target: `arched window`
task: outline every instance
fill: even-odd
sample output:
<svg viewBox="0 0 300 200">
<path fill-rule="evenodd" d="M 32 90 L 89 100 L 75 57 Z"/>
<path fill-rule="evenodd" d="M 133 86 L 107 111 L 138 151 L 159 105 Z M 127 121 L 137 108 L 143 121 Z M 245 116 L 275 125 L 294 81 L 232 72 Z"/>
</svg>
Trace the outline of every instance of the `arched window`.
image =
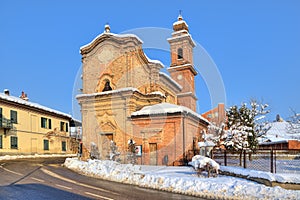
<svg viewBox="0 0 300 200">
<path fill-rule="evenodd" d="M 102 92 L 108 91 L 111 91 L 112 89 L 110 85 L 110 81 L 108 80 L 105 81 L 104 90 L 103 88 Z"/>
<path fill-rule="evenodd" d="M 177 59 L 183 59 L 183 52 L 182 48 L 178 48 L 177 53 Z"/>
</svg>

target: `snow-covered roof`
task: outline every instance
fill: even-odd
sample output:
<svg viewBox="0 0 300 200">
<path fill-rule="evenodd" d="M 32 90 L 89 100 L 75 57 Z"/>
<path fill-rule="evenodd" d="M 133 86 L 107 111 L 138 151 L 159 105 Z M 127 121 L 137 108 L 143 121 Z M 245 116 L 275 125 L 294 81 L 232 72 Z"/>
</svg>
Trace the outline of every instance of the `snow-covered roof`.
<svg viewBox="0 0 300 200">
<path fill-rule="evenodd" d="M 125 37 L 133 38 L 137 39 L 140 43 L 143 43 L 143 41 L 137 36 L 133 34 L 118 34 L 107 32 L 105 32 L 98 35 L 98 36 L 89 43 L 81 47 L 80 46 L 80 50 L 81 50 L 91 45 L 92 44 L 101 37 L 105 35 L 110 36 L 112 36 L 120 38 L 127 38 Z"/>
<path fill-rule="evenodd" d="M 188 33 L 188 31 L 184 29 L 185 30 L 181 30 L 172 32 L 172 35 L 175 35 L 183 33 Z"/>
<path fill-rule="evenodd" d="M 289 122 L 283 121 L 281 122 L 273 122 L 269 124 L 271 128 L 269 129 L 265 135 L 259 138 L 259 143 L 262 144 L 271 144 L 288 142 L 288 140 L 296 140 L 294 139 L 300 140 L 300 128 L 298 132 L 296 130 L 296 133 L 290 133 L 289 131 L 289 127 L 290 129 L 291 125 Z"/>
<path fill-rule="evenodd" d="M 153 63 L 161 65 L 162 69 L 164 66 L 164 65 L 161 61 L 157 60 L 150 59 L 144 52 L 144 54 L 145 56 L 150 63 Z"/>
<path fill-rule="evenodd" d="M 191 115 L 208 123 L 210 122 L 199 114 L 193 111 L 186 107 L 178 105 L 167 103 L 159 103 L 161 104 L 157 104 L 150 106 L 146 106 L 140 110 L 132 113 L 131 116 L 135 116 L 152 115 L 170 114 L 181 113 L 185 113 Z"/>
<path fill-rule="evenodd" d="M 148 94 L 152 95 L 150 94 L 161 95 L 163 97 L 167 97 L 160 91 L 155 91 Z"/>
<path fill-rule="evenodd" d="M 180 90 L 182 89 L 182 86 L 179 84 L 168 75 L 167 74 L 163 72 L 159 72 L 159 75 L 164 77 L 169 81 L 172 83 Z"/>
<path fill-rule="evenodd" d="M 2 99 L 11 102 L 23 105 L 34 108 L 49 112 L 55 114 L 70 118 L 72 118 L 71 115 L 65 113 L 49 108 L 45 106 L 40 105 L 40 104 L 24 100 L 18 97 L 7 95 L 3 93 L 0 93 L 0 99 Z"/>
<path fill-rule="evenodd" d="M 136 88 L 130 87 L 126 87 L 128 88 L 124 88 L 113 90 L 102 92 L 95 93 L 85 94 L 80 94 L 76 96 L 76 98 L 87 97 L 93 97 L 102 95 L 113 94 L 117 93 L 130 91 L 133 92 L 137 92 L 135 91 L 139 92 L 140 91 Z"/>
</svg>

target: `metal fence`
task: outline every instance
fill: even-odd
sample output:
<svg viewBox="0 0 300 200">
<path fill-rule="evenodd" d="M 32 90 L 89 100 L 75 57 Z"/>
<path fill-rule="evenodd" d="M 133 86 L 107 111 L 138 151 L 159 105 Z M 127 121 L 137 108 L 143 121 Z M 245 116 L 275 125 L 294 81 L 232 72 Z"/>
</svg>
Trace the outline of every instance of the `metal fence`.
<svg viewBox="0 0 300 200">
<path fill-rule="evenodd" d="M 291 173 L 300 174 L 300 150 L 258 150 L 254 153 L 250 153 L 244 152 L 242 154 L 238 153 L 234 153 L 223 150 L 216 150 L 212 152 L 212 158 L 220 164 L 226 166 L 237 166 L 261 171 L 265 171 L 273 173 Z"/>
</svg>

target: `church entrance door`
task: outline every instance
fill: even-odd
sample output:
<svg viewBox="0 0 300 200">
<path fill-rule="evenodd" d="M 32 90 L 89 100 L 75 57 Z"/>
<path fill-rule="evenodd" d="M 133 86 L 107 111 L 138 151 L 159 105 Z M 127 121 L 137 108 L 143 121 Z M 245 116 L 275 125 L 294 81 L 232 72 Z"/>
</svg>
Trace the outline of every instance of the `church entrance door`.
<svg viewBox="0 0 300 200">
<path fill-rule="evenodd" d="M 110 144 L 112 140 L 113 142 L 113 134 L 111 133 L 107 133 L 105 134 L 101 134 L 102 148 L 102 159 L 107 159 L 111 158 L 109 157 L 110 153 L 109 155 L 110 151 Z"/>
<path fill-rule="evenodd" d="M 149 143 L 150 155 L 150 163 L 148 164 L 153 165 L 157 165 L 157 143 Z"/>
</svg>

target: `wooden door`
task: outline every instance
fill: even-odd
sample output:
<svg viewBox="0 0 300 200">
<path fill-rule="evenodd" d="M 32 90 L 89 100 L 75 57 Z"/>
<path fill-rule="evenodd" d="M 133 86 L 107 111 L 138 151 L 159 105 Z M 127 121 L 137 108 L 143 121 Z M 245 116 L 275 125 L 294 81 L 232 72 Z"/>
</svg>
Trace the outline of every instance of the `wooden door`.
<svg viewBox="0 0 300 200">
<path fill-rule="evenodd" d="M 157 143 L 149 143 L 150 155 L 150 163 L 148 164 L 153 165 L 157 165 Z"/>
<path fill-rule="evenodd" d="M 110 151 L 110 145 L 112 140 L 113 142 L 113 134 L 103 134 L 102 136 L 101 134 L 102 144 L 102 149 L 101 153 L 102 159 L 109 159 Z"/>
</svg>

